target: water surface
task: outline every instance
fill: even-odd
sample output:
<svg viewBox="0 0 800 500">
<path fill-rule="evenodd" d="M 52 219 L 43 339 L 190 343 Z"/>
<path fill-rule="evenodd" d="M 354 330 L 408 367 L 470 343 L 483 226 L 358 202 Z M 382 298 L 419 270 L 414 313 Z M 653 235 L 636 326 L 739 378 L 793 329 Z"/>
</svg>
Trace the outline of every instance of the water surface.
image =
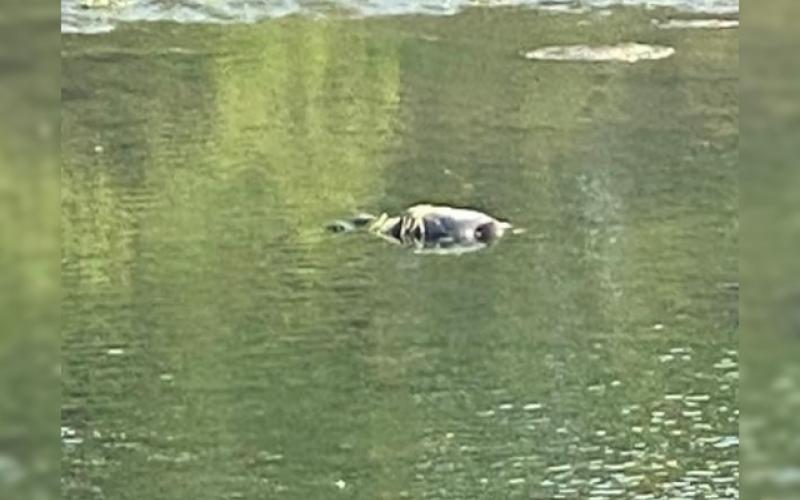
<svg viewBox="0 0 800 500">
<path fill-rule="evenodd" d="M 100 33 L 112 30 L 121 22 L 141 21 L 146 22 L 168 21 L 182 23 L 248 23 L 294 15 L 342 18 L 407 15 L 414 14 L 437 16 L 453 15 L 471 7 L 485 8 L 515 6 L 547 11 L 581 13 L 592 9 L 599 10 L 619 6 L 635 6 L 647 8 L 667 7 L 686 13 L 728 15 L 739 14 L 739 0 L 379 0 L 207 0 L 203 1 L 189 0 L 61 0 L 61 28 L 63 33 Z"/>
<path fill-rule="evenodd" d="M 292 17 L 247 25 L 125 24 L 105 36 L 64 36 L 62 145 L 63 317 L 62 489 L 66 499 L 357 498 L 738 498 L 737 214 L 738 43 L 736 30 L 662 30 L 651 22 L 668 20 L 674 11 L 633 9 L 564 14 L 516 8 L 469 9 L 450 17 L 405 16 L 357 20 Z M 474 206 L 529 229 L 484 252 L 454 258 L 416 255 L 373 238 L 329 236 L 324 223 L 357 211 L 396 211 L 422 201 Z M 530 62 L 520 53 L 544 46 L 631 42 L 675 47 L 672 58 L 634 63 Z"/>
</svg>

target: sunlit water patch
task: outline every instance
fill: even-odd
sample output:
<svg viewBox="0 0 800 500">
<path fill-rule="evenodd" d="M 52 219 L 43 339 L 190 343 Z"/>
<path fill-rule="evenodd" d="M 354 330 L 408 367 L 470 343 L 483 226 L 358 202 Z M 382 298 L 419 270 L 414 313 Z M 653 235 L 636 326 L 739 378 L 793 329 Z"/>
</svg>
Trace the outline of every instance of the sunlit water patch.
<svg viewBox="0 0 800 500">
<path fill-rule="evenodd" d="M 581 409 L 603 404 L 602 418 L 596 418 L 592 425 L 570 411 L 570 404 L 564 405 L 564 394 L 550 403 L 513 401 L 497 390 L 498 401 L 491 406 L 453 420 L 450 427 L 430 433 L 428 455 L 418 466 L 420 480 L 441 484 L 445 482 L 456 488 L 448 491 L 457 496 L 480 485 L 488 498 L 515 486 L 514 495 L 532 495 L 536 498 L 618 498 L 663 499 L 696 497 L 726 499 L 738 498 L 738 417 L 724 406 L 732 394 L 727 379 L 708 368 L 670 386 L 674 390 L 684 386 L 684 392 L 653 396 L 649 399 L 628 399 L 637 392 L 611 381 L 586 386 L 586 394 L 565 396 L 577 405 L 578 398 L 585 399 Z M 691 387 L 698 378 L 707 379 L 714 394 L 696 393 Z M 714 350 L 697 348 L 703 360 L 714 356 Z M 488 432 L 496 438 L 490 443 L 481 437 L 481 432 Z M 658 372 L 670 372 L 671 367 L 660 367 Z M 659 373 L 650 373 L 650 377 L 660 378 Z M 436 490 L 426 493 L 436 497 Z"/>
</svg>

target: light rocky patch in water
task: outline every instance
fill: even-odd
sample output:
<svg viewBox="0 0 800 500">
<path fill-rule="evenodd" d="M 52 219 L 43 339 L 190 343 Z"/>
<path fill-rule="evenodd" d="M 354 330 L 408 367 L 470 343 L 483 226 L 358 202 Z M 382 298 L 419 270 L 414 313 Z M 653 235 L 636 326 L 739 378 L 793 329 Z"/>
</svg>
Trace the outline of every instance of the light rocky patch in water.
<svg viewBox="0 0 800 500">
<path fill-rule="evenodd" d="M 616 62 L 636 63 L 640 61 L 665 59 L 675 54 L 675 49 L 671 47 L 633 43 L 622 43 L 624 44 L 599 46 L 579 45 L 557 46 L 545 47 L 525 52 L 524 57 L 529 60 L 552 61 Z"/>
<path fill-rule="evenodd" d="M 61 0 L 61 28 L 63 33 L 100 33 L 113 30 L 119 22 L 138 22 L 167 21 L 181 23 L 249 23 L 292 15 L 325 16 L 329 15 L 363 17 L 406 15 L 453 15 L 471 7 L 506 7 L 519 6 L 553 12 L 582 13 L 592 9 L 605 9 L 616 4 L 639 5 L 651 8 L 668 7 L 687 12 L 720 15 L 737 13 L 739 9 L 739 0 L 583 0 L 579 2 L 567 0 L 506 0 L 398 1 L 365 2 L 358 0 L 211 0 L 201 1 L 175 0 Z"/>
<path fill-rule="evenodd" d="M 739 20 L 729 19 L 673 19 L 663 22 L 653 21 L 654 26 L 660 29 L 730 29 L 739 27 Z"/>
<path fill-rule="evenodd" d="M 124 6 L 129 3 L 127 0 L 80 0 L 79 7 L 83 9 L 100 9 L 120 7 Z"/>
</svg>

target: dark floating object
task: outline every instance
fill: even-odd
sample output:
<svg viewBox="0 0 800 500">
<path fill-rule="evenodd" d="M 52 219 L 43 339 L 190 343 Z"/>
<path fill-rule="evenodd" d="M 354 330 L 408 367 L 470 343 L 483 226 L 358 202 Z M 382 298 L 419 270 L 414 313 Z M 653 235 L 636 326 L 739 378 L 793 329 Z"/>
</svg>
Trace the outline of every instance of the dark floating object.
<svg viewBox="0 0 800 500">
<path fill-rule="evenodd" d="M 345 233 L 357 231 L 365 231 L 376 235 L 390 242 L 410 248 L 419 253 L 459 254 L 479 250 L 494 244 L 508 232 L 521 233 L 522 229 L 516 229 L 509 223 L 473 209 L 420 204 L 411 207 L 398 216 L 390 216 L 385 213 L 377 217 L 367 214 L 360 214 L 348 219 L 334 221 L 326 227 L 333 233 Z"/>
<path fill-rule="evenodd" d="M 336 233 L 352 232 L 358 229 L 365 228 L 371 223 L 375 221 L 377 217 L 367 214 L 359 214 L 348 219 L 335 221 L 327 225 L 326 228 L 330 231 Z"/>
</svg>

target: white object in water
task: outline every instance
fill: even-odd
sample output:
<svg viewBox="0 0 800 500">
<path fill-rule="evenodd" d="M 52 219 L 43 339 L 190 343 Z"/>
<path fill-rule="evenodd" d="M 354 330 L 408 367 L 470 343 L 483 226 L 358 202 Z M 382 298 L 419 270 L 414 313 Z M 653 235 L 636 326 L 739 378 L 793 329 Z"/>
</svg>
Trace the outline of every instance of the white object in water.
<svg viewBox="0 0 800 500">
<path fill-rule="evenodd" d="M 672 19 L 664 22 L 659 22 L 653 19 L 653 24 L 660 29 L 730 29 L 739 27 L 739 20 L 731 19 Z"/>
<path fill-rule="evenodd" d="M 623 44 L 598 46 L 580 45 L 556 46 L 545 47 L 525 52 L 523 56 L 530 60 L 553 61 L 560 61 L 609 62 L 623 62 L 632 63 L 645 60 L 658 60 L 668 58 L 676 52 L 673 47 L 635 43 L 621 43 Z"/>
</svg>

